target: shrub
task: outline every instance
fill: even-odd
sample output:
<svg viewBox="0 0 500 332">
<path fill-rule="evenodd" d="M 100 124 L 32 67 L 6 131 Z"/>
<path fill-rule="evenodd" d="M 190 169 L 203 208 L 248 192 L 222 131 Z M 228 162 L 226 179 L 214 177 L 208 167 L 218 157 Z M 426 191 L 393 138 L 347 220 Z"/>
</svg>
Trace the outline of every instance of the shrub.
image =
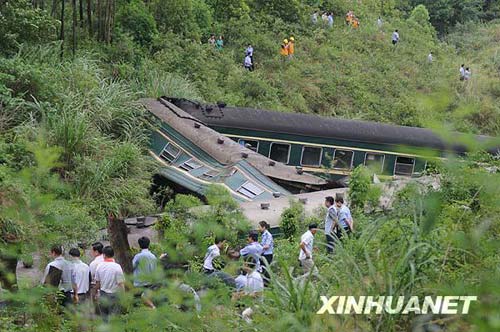
<svg viewBox="0 0 500 332">
<path fill-rule="evenodd" d="M 285 238 L 292 240 L 296 236 L 298 231 L 302 228 L 302 223 L 304 219 L 304 209 L 303 205 L 299 202 L 294 201 L 290 201 L 290 207 L 284 210 L 281 215 L 280 223 L 280 227 L 283 233 Z"/>
</svg>

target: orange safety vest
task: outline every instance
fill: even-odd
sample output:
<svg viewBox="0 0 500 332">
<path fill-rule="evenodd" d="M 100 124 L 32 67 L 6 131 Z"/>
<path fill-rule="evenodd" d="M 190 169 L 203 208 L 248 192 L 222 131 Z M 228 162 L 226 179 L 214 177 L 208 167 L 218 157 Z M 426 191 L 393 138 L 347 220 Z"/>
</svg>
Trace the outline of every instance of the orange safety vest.
<svg viewBox="0 0 500 332">
<path fill-rule="evenodd" d="M 281 55 L 286 56 L 288 55 L 288 45 L 282 44 L 281 46 L 280 53 Z"/>
<path fill-rule="evenodd" d="M 290 41 L 288 45 L 288 53 L 293 55 L 294 53 L 294 42 L 292 41 Z"/>
</svg>

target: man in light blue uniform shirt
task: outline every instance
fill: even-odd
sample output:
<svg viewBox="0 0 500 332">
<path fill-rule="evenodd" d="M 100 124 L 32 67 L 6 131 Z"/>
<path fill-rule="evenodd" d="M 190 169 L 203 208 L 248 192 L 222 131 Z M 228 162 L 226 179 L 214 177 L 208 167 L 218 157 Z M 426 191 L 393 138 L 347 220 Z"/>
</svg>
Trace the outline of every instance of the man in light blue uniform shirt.
<svg viewBox="0 0 500 332">
<path fill-rule="evenodd" d="M 157 259 L 155 255 L 149 251 L 150 239 L 144 236 L 138 239 L 139 248 L 140 247 L 142 251 L 135 255 L 132 262 L 133 266 L 133 273 L 134 281 L 133 283 L 135 287 L 142 288 L 142 292 L 141 296 L 144 300 L 145 304 L 152 308 L 156 307 L 150 299 L 150 296 L 146 290 L 154 285 L 153 284 L 152 280 L 157 267 Z"/>
<path fill-rule="evenodd" d="M 266 261 L 269 266 L 272 263 L 273 259 L 274 242 L 272 234 L 269 231 L 270 225 L 265 221 L 259 221 L 259 230 L 262 234 L 261 239 L 261 243 L 260 243 L 263 248 L 262 257 L 263 263 L 262 261 L 263 267 L 264 285 L 268 286 L 270 275 L 266 266 Z"/>
<path fill-rule="evenodd" d="M 333 231 L 337 223 L 338 218 L 337 215 L 337 210 L 333 196 L 326 196 L 325 199 L 325 207 L 327 208 L 327 212 L 325 218 L 325 233 L 326 239 L 327 253 L 333 253 L 334 241 Z"/>
<path fill-rule="evenodd" d="M 239 251 L 240 256 L 249 256 L 253 257 L 256 265 L 256 271 L 261 272 L 260 258 L 262 254 L 263 250 L 263 249 L 262 245 L 257 242 L 258 240 L 258 233 L 255 231 L 251 231 L 248 236 L 247 240 L 248 244 L 243 248 Z"/>
<path fill-rule="evenodd" d="M 344 232 L 348 234 L 353 230 L 353 226 L 351 213 L 348 207 L 344 203 L 343 197 L 336 197 L 335 201 L 337 209 L 338 219 L 336 234 L 336 236 L 340 241 L 343 236 Z"/>
</svg>

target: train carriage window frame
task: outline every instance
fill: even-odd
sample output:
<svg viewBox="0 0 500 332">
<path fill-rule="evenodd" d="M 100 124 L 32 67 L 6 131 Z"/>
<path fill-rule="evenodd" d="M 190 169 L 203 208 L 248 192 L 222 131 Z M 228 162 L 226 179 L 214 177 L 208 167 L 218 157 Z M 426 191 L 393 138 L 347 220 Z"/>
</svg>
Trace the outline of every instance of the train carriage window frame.
<svg viewBox="0 0 500 332">
<path fill-rule="evenodd" d="M 248 140 L 241 138 L 236 142 L 241 145 L 245 147 L 246 147 L 246 144 L 249 144 L 256 143 L 256 146 L 254 147 L 249 147 L 249 149 L 255 152 L 258 152 L 259 146 L 259 141 L 255 140 Z M 241 143 L 244 142 L 244 144 Z"/>
<path fill-rule="evenodd" d="M 252 199 L 264 193 L 264 189 L 254 183 L 250 181 L 247 181 L 241 185 L 236 191 L 240 194 L 248 198 Z"/>
<path fill-rule="evenodd" d="M 188 172 L 195 170 L 204 166 L 197 160 L 194 158 L 190 158 L 192 159 L 189 159 L 180 165 L 179 168 L 180 168 Z"/>
<path fill-rule="evenodd" d="M 380 153 L 366 152 L 365 151 L 365 156 L 364 160 L 363 165 L 369 168 L 371 166 L 367 166 L 366 162 L 367 160 L 368 155 L 381 156 L 382 156 L 380 171 L 381 172 L 383 172 L 385 163 L 385 154 Z"/>
<path fill-rule="evenodd" d="M 353 150 L 341 149 L 335 148 L 332 159 L 332 167 L 333 169 L 342 170 L 351 170 L 353 165 L 354 156 L 354 152 Z M 351 152 L 351 157 L 350 161 L 349 166 L 348 168 L 340 167 L 334 167 L 337 154 L 337 151 Z"/>
<path fill-rule="evenodd" d="M 415 166 L 416 162 L 416 158 L 414 157 L 396 156 L 396 158 L 394 166 L 393 175 L 404 176 L 406 176 L 411 177 L 414 173 Z M 402 163 L 397 161 L 401 158 L 402 158 L 414 161 L 412 162 L 411 173 L 406 172 L 402 172 L 396 173 L 398 166 L 398 164 L 402 164 L 406 165 L 410 165 L 409 163 Z"/>
<path fill-rule="evenodd" d="M 322 147 L 312 146 L 303 146 L 302 149 L 300 163 L 301 166 L 312 167 L 320 167 L 322 163 L 323 155 L 323 149 Z M 304 151 L 307 149 L 319 149 L 319 159 L 317 163 L 313 164 L 305 164 L 304 161 Z"/>
<path fill-rule="evenodd" d="M 173 163 L 179 156 L 181 153 L 181 149 L 175 145 L 169 142 L 168 142 L 163 149 L 159 156 L 161 159 L 169 163 Z M 168 150 L 171 146 L 174 150 L 178 150 L 174 153 L 171 153 L 173 152 Z"/>
<path fill-rule="evenodd" d="M 290 160 L 291 148 L 291 144 L 285 143 L 276 142 L 272 142 L 270 145 L 268 157 L 273 160 L 277 162 L 281 162 L 284 164 L 288 164 Z M 287 158 L 286 162 L 283 162 L 275 159 L 271 157 L 273 150 L 273 146 L 276 145 L 280 145 L 287 146 L 288 148 Z"/>
</svg>

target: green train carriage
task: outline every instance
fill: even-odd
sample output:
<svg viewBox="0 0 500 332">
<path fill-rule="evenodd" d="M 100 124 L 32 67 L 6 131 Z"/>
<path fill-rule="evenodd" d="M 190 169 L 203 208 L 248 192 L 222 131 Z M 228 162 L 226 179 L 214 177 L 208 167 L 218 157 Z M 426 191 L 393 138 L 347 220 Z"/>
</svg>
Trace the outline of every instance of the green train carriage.
<svg viewBox="0 0 500 332">
<path fill-rule="evenodd" d="M 355 167 L 362 164 L 368 166 L 381 176 L 419 176 L 426 168 L 428 157 L 423 157 L 431 155 L 436 158 L 445 158 L 449 153 L 462 154 L 466 152 L 466 146 L 447 142 L 430 130 L 421 128 L 400 126 L 364 121 L 339 119 L 308 114 L 288 113 L 237 107 L 230 107 L 223 104 L 213 105 L 205 105 L 189 100 L 163 97 L 191 115 L 204 124 L 257 152 L 279 162 L 297 167 L 322 176 L 334 182 L 345 180 Z M 478 136 L 477 140 L 484 140 L 486 136 Z"/>
</svg>

